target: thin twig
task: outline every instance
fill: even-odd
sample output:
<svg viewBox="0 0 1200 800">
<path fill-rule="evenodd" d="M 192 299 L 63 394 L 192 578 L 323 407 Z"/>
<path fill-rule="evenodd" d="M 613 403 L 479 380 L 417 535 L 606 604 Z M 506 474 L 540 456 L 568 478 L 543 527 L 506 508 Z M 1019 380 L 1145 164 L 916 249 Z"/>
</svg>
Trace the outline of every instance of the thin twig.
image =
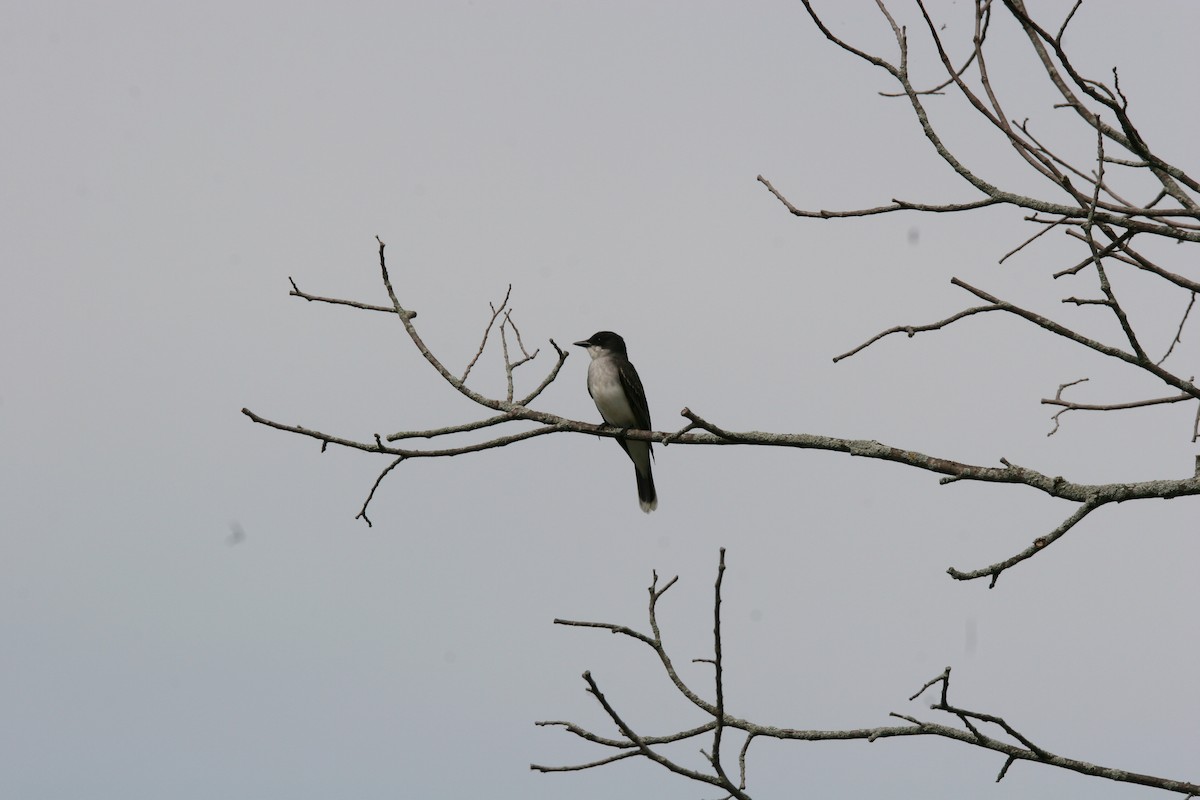
<svg viewBox="0 0 1200 800">
<path fill-rule="evenodd" d="M 373 527 L 372 523 L 367 514 L 367 509 L 372 500 L 377 489 L 387 475 L 405 459 L 402 455 L 390 463 L 379 475 L 372 486 L 359 512 L 355 518 L 360 518 L 364 520 L 369 527 Z"/>
<path fill-rule="evenodd" d="M 961 571 L 953 567 L 947 568 L 947 573 L 956 580 L 971 580 L 991 576 L 989 588 L 994 588 L 1001 573 L 1014 565 L 1032 557 L 1059 539 L 1089 514 L 1105 503 L 1097 502 L 1084 502 L 1070 516 L 1049 533 L 1034 540 L 1030 546 L 1013 556 L 980 569 L 969 571 Z"/>
<path fill-rule="evenodd" d="M 463 374 L 459 380 L 465 383 L 472 369 L 485 349 L 490 333 L 497 319 L 507 306 L 512 290 L 512 284 L 510 283 L 507 288 L 506 293 L 499 307 L 489 303 L 492 313 L 483 333 L 478 349 L 465 368 Z"/>
<path fill-rule="evenodd" d="M 1196 302 L 1197 293 L 1194 290 L 1190 295 L 1189 303 L 1181 319 L 1175 335 L 1167 350 L 1162 357 L 1155 363 L 1160 366 L 1172 353 L 1176 345 L 1182 343 L 1182 332 L 1188 318 Z"/>
<path fill-rule="evenodd" d="M 310 302 L 317 302 L 347 306 L 364 310 L 382 312 L 391 314 L 396 313 L 394 307 L 369 304 L 356 301 L 318 296 L 301 291 L 293 278 L 289 276 L 288 280 L 292 287 L 289 296 L 295 296 Z M 409 312 L 414 319 L 417 312 Z"/>
</svg>

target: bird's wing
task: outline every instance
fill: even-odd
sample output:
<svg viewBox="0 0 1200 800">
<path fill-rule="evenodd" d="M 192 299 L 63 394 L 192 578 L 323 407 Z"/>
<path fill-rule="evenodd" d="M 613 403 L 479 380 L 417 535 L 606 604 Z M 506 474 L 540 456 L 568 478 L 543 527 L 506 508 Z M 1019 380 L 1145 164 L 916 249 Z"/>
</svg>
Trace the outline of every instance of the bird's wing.
<svg viewBox="0 0 1200 800">
<path fill-rule="evenodd" d="M 649 408 L 642 383 L 636 370 L 629 361 L 625 360 L 620 364 L 619 371 L 621 383 L 634 415 L 639 430 L 652 430 Z"/>
</svg>

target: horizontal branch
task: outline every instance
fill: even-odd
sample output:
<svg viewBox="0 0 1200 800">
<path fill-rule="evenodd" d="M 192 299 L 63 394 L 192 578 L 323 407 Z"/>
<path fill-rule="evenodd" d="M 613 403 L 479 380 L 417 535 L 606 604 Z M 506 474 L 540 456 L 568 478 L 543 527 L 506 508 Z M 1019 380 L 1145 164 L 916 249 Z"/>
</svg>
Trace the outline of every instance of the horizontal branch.
<svg viewBox="0 0 1200 800">
<path fill-rule="evenodd" d="M 1081 334 L 1049 318 L 999 298 L 954 276 L 950 283 L 985 301 L 991 305 L 970 307 L 936 322 L 920 325 L 904 325 L 894 326 L 875 335 L 856 347 L 833 358 L 835 362 L 855 355 L 883 338 L 898 333 L 904 333 L 910 338 L 917 333 L 942 329 L 964 318 L 985 312 L 1000 311 L 1020 317 L 1057 336 L 1067 339 L 1104 355 L 1127 363 L 1150 373 L 1163 382 L 1186 393 L 1189 397 L 1200 399 L 1200 387 L 1170 372 L 1141 352 L 1130 352 L 1101 342 Z M 1073 302 L 1078 305 L 1095 303 L 1108 306 L 1115 305 L 1111 298 L 1100 300 L 1083 300 L 1069 297 L 1067 302 Z"/>
<path fill-rule="evenodd" d="M 1163 499 L 1200 494 L 1200 477 L 1127 483 L 1093 484 L 1078 483 L 1014 464 L 1002 458 L 1000 467 L 988 467 L 960 462 L 870 440 L 856 440 L 810 434 L 751 431 L 732 432 L 717 426 L 686 408 L 680 413 L 690 424 L 676 433 L 629 430 L 579 421 L 511 404 L 507 405 L 506 416 L 512 420 L 539 423 L 539 427 L 458 447 L 422 450 L 387 446 L 377 433 L 372 442 L 356 441 L 300 426 L 279 423 L 242 408 L 242 412 L 255 423 L 320 441 L 323 449 L 330 444 L 403 459 L 450 457 L 507 446 L 543 435 L 569 433 L 679 445 L 706 446 L 736 445 L 821 450 L 887 461 L 942 475 L 942 483 L 969 481 L 1025 485 L 1053 497 L 1083 504 L 1069 519 L 1048 534 L 1036 538 L 1032 545 L 1011 557 L 979 569 L 966 571 L 950 568 L 948 573 L 960 581 L 990 576 L 992 587 L 1002 571 L 1036 554 L 1065 533 L 1091 511 L 1108 504 L 1147 499 Z M 393 463 L 380 475 L 380 480 L 397 465 Z M 365 517 L 366 506 L 359 515 Z"/>
<path fill-rule="evenodd" d="M 1100 404 L 1077 403 L 1056 398 L 1043 398 L 1040 402 L 1047 405 L 1061 406 L 1065 410 L 1114 411 L 1148 407 L 1157 405 L 1177 403 L 1196 399 L 1191 395 L 1185 393 L 1181 394 L 1120 403 Z"/>
<path fill-rule="evenodd" d="M 793 216 L 824 219 L 855 218 L 905 211 L 916 211 L 930 213 L 951 213 L 974 210 L 995 205 L 1009 205 L 1043 214 L 1061 217 L 1060 221 L 1080 225 L 1090 221 L 1133 232 L 1154 234 L 1181 241 L 1200 242 L 1200 230 L 1186 224 L 1170 224 L 1169 220 L 1179 215 L 1175 214 L 1163 217 L 1168 221 L 1161 224 L 1152 221 L 1136 219 L 1134 215 L 1156 217 L 1152 212 L 1135 207 L 1118 207 L 1112 212 L 1101 206 L 1067 205 L 1003 191 L 987 184 L 981 189 L 990 195 L 982 200 L 959 203 L 935 204 L 917 203 L 893 199 L 892 204 L 848 210 L 805 210 L 794 205 L 764 177 L 759 174 L 758 178 Z"/>
<path fill-rule="evenodd" d="M 485 419 L 432 429 L 411 431 L 401 431 L 390 434 L 386 437 L 387 441 L 397 441 L 406 439 L 421 438 L 431 439 L 441 436 L 474 431 L 511 421 L 512 417 L 507 414 L 501 414 Z"/>
<path fill-rule="evenodd" d="M 663 431 L 641 431 L 579 421 L 544 412 L 514 406 L 509 412 L 510 419 L 542 423 L 542 427 L 459 447 L 429 450 L 407 449 L 384 446 L 378 436 L 374 442 L 356 441 L 300 426 L 283 424 L 263 417 L 245 408 L 241 412 L 256 423 L 321 441 L 363 451 L 410 458 L 455 456 L 504 446 L 538 436 L 559 433 L 571 433 L 640 441 L 667 442 L 672 445 L 713 446 L 737 445 L 820 450 L 845 453 L 851 456 L 889 461 L 945 476 L 944 483 L 962 480 L 1025 485 L 1057 498 L 1081 502 L 1097 498 L 1110 502 L 1200 494 L 1200 482 L 1195 478 L 1107 484 L 1083 484 L 1048 475 L 1001 460 L 1002 466 L 988 467 L 960 462 L 870 440 L 850 439 L 812 434 L 753 431 L 731 431 L 718 427 L 686 408 L 680 414 L 708 433 L 677 434 Z"/>
<path fill-rule="evenodd" d="M 333 444 L 366 452 L 385 454 L 405 458 L 426 458 L 449 457 L 505 446 L 534 437 L 565 431 L 569 428 L 550 425 L 496 438 L 486 441 L 458 447 L 428 450 L 397 448 L 384 445 L 377 433 L 374 443 L 370 443 L 347 439 L 300 426 L 283 424 L 263 417 L 243 407 L 242 413 L 256 423 L 279 430 L 300 435 L 320 441 L 325 445 Z"/>
<path fill-rule="evenodd" d="M 890 205 L 852 210 L 835 211 L 823 210 L 812 211 L 801 209 L 795 206 L 775 188 L 771 182 L 759 174 L 757 178 L 794 216 L 825 219 L 869 216 L 900 211 L 914 211 L 936 213 L 950 213 L 973 210 L 998 204 L 1003 201 L 992 198 L 986 198 L 981 200 L 955 204 L 926 204 L 894 199 Z"/>
<path fill-rule="evenodd" d="M 534 722 L 537 727 L 561 727 L 571 733 L 587 741 L 615 748 L 630 748 L 635 747 L 634 743 L 626 739 L 615 739 L 598 735 L 568 721 L 552 720 Z M 655 745 L 676 742 L 697 736 L 712 731 L 716 725 L 716 721 L 710 721 L 694 728 L 662 736 L 642 736 L 643 743 Z"/>
<path fill-rule="evenodd" d="M 1186 401 L 1196 399 L 1186 393 L 1164 397 L 1159 397 L 1121 403 L 1097 404 L 1079 403 L 1063 399 L 1063 392 L 1069 388 L 1087 382 L 1088 377 L 1060 384 L 1054 398 L 1043 398 L 1040 403 L 1061 407 L 1052 417 L 1054 428 L 1048 432 L 1047 436 L 1053 436 L 1060 429 L 1060 418 L 1066 413 L 1077 410 L 1096 411 L 1112 411 L 1127 410 Z M 1157 363 L 1162 364 L 1166 356 Z"/>
</svg>

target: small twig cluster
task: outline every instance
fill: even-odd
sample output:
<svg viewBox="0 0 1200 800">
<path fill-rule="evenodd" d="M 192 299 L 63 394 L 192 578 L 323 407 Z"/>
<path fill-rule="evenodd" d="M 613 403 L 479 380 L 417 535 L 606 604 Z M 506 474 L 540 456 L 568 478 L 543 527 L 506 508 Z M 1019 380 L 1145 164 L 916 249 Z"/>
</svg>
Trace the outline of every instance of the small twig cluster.
<svg viewBox="0 0 1200 800">
<path fill-rule="evenodd" d="M 1155 153 L 1134 124 L 1115 67 L 1111 85 L 1082 76 L 1064 50 L 1064 36 L 1081 3 L 1077 2 L 1054 34 L 1032 20 L 1022 0 L 1004 0 L 1003 5 L 1029 40 L 1038 61 L 1063 101 L 1055 107 L 1073 111 L 1093 133 L 1096 143 L 1093 168 L 1079 167 L 1049 148 L 1032 133 L 1028 119 L 1019 122 L 1009 116 L 991 81 L 985 44 L 996 1 L 976 0 L 972 43 L 964 65 L 955 69 L 941 31 L 921 0 L 915 3 L 947 78 L 933 89 L 916 89 L 909 76 L 909 36 L 882 0 L 875 1 L 895 38 L 899 55 L 892 61 L 857 48 L 832 32 L 808 0 L 802 0 L 811 18 L 826 38 L 847 52 L 889 73 L 902 90 L 887 96 L 907 98 L 924 135 L 940 157 L 982 197 L 961 203 L 922 203 L 896 199 L 886 205 L 841 211 L 805 210 L 793 204 L 764 176 L 758 179 L 795 216 L 827 219 L 866 216 L 903 211 L 953 213 L 1006 204 L 1033 212 L 1025 218 L 1040 229 L 1000 259 L 1001 263 L 1052 230 L 1061 230 L 1086 245 L 1086 257 L 1052 274 L 1055 279 L 1092 271 L 1100 297 L 1065 297 L 1063 304 L 1106 309 L 1119 325 L 1124 341 L 1118 345 L 1093 340 L 1064 324 L 953 278 L 952 283 L 986 302 L 932 323 L 893 326 L 833 360 L 837 361 L 858 353 L 893 333 L 914 334 L 943 329 L 965 318 L 994 310 L 1017 316 L 1045 331 L 1145 372 L 1180 393 L 1169 396 L 1101 403 L 1078 403 L 1062 400 L 1062 390 L 1081 381 L 1062 385 L 1054 398 L 1041 402 L 1059 407 L 1050 436 L 1059 430 L 1061 416 L 1068 411 L 1116 411 L 1174 402 L 1197 401 L 1191 440 L 1200 439 L 1200 390 L 1192 380 L 1163 366 L 1182 339 L 1200 283 L 1156 264 L 1134 240 L 1161 238 L 1184 244 L 1200 243 L 1200 182 Z M 1054 188 L 1051 197 L 1033 197 L 990 183 L 948 149 L 927 114 L 926 98 L 952 86 L 1020 158 Z M 1162 289 L 1187 292 L 1186 304 L 1173 339 L 1158 359 L 1149 353 L 1108 277 L 1108 269 L 1113 266 L 1132 268 L 1161 280 Z M 1123 178 L 1135 179 L 1149 173 L 1158 187 L 1146 202 L 1131 201 L 1116 183 Z M 978 82 L 968 82 L 968 70 L 974 65 Z"/>
<path fill-rule="evenodd" d="M 678 581 L 675 576 L 659 589 L 656 572 L 649 589 L 649 635 L 620 624 L 559 619 L 554 624 L 606 630 L 642 643 L 652 650 L 678 694 L 710 719 L 703 724 L 669 734 L 648 736 L 638 733 L 618 711 L 612 699 L 604 695 L 591 671 L 582 674 L 588 690 L 620 733 L 617 737 L 599 735 L 576 723 L 559 720 L 538 721 L 535 725 L 558 727 L 586 741 L 616 751 L 607 757 L 583 763 L 560 766 L 530 764 L 533 770 L 544 773 L 582 771 L 641 756 L 687 779 L 721 788 L 727 797 L 748 800 L 746 762 L 751 743 L 757 738 L 803 741 L 860 740 L 871 742 L 895 737 L 928 736 L 947 738 L 1006 756 L 995 780 L 1002 780 L 1016 761 L 1034 762 L 1086 775 L 1192 795 L 1200 793 L 1200 784 L 1137 773 L 1057 755 L 1038 745 L 1000 716 L 971 710 L 950 703 L 950 666 L 908 698 L 911 703 L 932 687 L 940 685 L 940 696 L 929 708 L 955 716 L 963 727 L 922 720 L 910 714 L 892 713 L 888 715 L 904 721 L 906 725 L 833 730 L 805 730 L 764 725 L 735 716 L 727 711 L 721 637 L 722 584 L 725 572 L 725 550 L 721 548 L 714 594 L 713 657 L 693 660 L 715 665 L 714 703 L 686 684 L 680 677 L 663 642 L 657 615 L 658 600 Z M 711 751 L 700 750 L 712 771 L 704 772 L 689 768 L 663 753 L 661 747 L 707 734 L 712 734 Z M 722 764 L 719 752 L 724 735 L 734 732 L 743 736 L 738 756 L 738 780 L 735 784 Z M 984 726 L 996 726 L 1005 737 L 989 733 Z"/>
</svg>

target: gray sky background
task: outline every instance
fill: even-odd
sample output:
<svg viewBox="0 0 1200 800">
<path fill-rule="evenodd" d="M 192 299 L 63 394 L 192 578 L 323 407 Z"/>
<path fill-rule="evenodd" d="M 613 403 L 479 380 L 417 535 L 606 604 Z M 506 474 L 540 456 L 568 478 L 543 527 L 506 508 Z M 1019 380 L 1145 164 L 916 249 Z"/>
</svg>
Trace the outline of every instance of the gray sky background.
<svg viewBox="0 0 1200 800">
<path fill-rule="evenodd" d="M 934 716 L 907 696 L 949 664 L 959 705 L 1000 714 L 1052 752 L 1192 781 L 1198 737 L 1195 502 L 1108 507 L 1040 557 L 1004 575 L 996 589 L 950 581 L 945 567 L 977 568 L 1011 554 L 1059 523 L 1070 508 L 1019 487 L 940 485 L 932 475 L 829 453 L 671 447 L 657 453 L 658 513 L 639 513 L 631 467 L 613 442 L 564 435 L 454 460 L 404 463 L 378 491 L 369 528 L 353 518 L 383 461 L 252 425 L 238 409 L 359 439 L 483 416 L 436 378 L 390 317 L 289 299 L 288 275 L 309 292 L 383 303 L 373 236 L 386 240 L 396 286 L 434 351 L 460 370 L 508 283 L 524 340 L 543 354 L 518 374 L 530 387 L 550 364 L 548 337 L 565 344 L 607 327 L 624 334 L 645 382 L 657 428 L 676 429 L 684 405 L 725 427 L 864 437 L 984 465 L 1007 459 L 1082 482 L 1189 475 L 1192 407 L 1070 418 L 1053 438 L 1043 396 L 1084 375 L 1093 399 L 1144 397 L 1152 385 L 1007 319 L 978 317 L 949 332 L 886 341 L 837 366 L 829 359 L 889 325 L 937 320 L 971 303 L 952 275 L 1115 340 L 1116 327 L 1100 310 L 1062 307 L 1060 296 L 1095 293 L 1091 278 L 1055 285 L 1048 276 L 1080 256 L 1059 236 L 997 267 L 997 259 L 1032 232 L 1016 210 L 832 222 L 793 220 L 754 178 L 762 172 L 798 206 L 834 208 L 974 198 L 919 135 L 906 102 L 876 96 L 894 85 L 820 38 L 798 2 L 183 4 L 13 4 L 0 31 L 7 154 L 0 183 L 1 237 L 0 557 L 0 796 L 28 798 L 695 797 L 706 792 L 645 763 L 626 762 L 586 774 L 539 776 L 527 764 L 586 761 L 606 754 L 533 720 L 564 719 L 611 731 L 579 677 L 586 668 L 643 732 L 659 734 L 702 721 L 669 687 L 648 650 L 599 632 L 554 627 L 556 615 L 643 627 L 650 572 L 682 576 L 660 606 L 665 635 L 688 681 L 709 688 L 711 602 L 718 547 L 728 547 L 725 614 L 729 711 L 765 723 L 818 729 L 885 725 L 889 711 Z M 1001 758 L 946 741 L 753 745 L 749 789 L 757 797 L 1133 797 L 1146 791 L 1020 764 L 997 786 Z M 1067 39 L 1082 69 L 1104 79 L 1115 64 L 1144 135 L 1165 156 L 1195 169 L 1196 104 L 1179 80 L 1196 73 L 1200 5 L 1088 2 Z M 1062 112 L 1009 24 L 995 25 L 993 75 L 1014 116 L 1080 157 L 1095 143 Z M 1048 195 L 954 97 L 929 100 L 949 142 L 987 178 Z M 1156 350 L 1166 349 L 1185 302 L 1122 274 L 1119 287 Z M 598 417 L 584 387 L 586 355 L 578 349 L 536 407 L 584 420 Z M 890 33 L 870 3 L 825 4 L 837 32 L 891 55 Z M 969 33 L 969 2 L 932 4 L 960 49 Z M 917 71 L 936 74 L 909 7 Z M 502 392 L 494 349 L 473 385 Z M 705 740 L 673 751 L 697 767 Z M 1068 4 L 1036 4 L 1056 26 Z M 1197 357 L 1193 326 L 1175 362 Z M 227 545 L 231 522 L 243 526 L 245 542 Z"/>
</svg>

